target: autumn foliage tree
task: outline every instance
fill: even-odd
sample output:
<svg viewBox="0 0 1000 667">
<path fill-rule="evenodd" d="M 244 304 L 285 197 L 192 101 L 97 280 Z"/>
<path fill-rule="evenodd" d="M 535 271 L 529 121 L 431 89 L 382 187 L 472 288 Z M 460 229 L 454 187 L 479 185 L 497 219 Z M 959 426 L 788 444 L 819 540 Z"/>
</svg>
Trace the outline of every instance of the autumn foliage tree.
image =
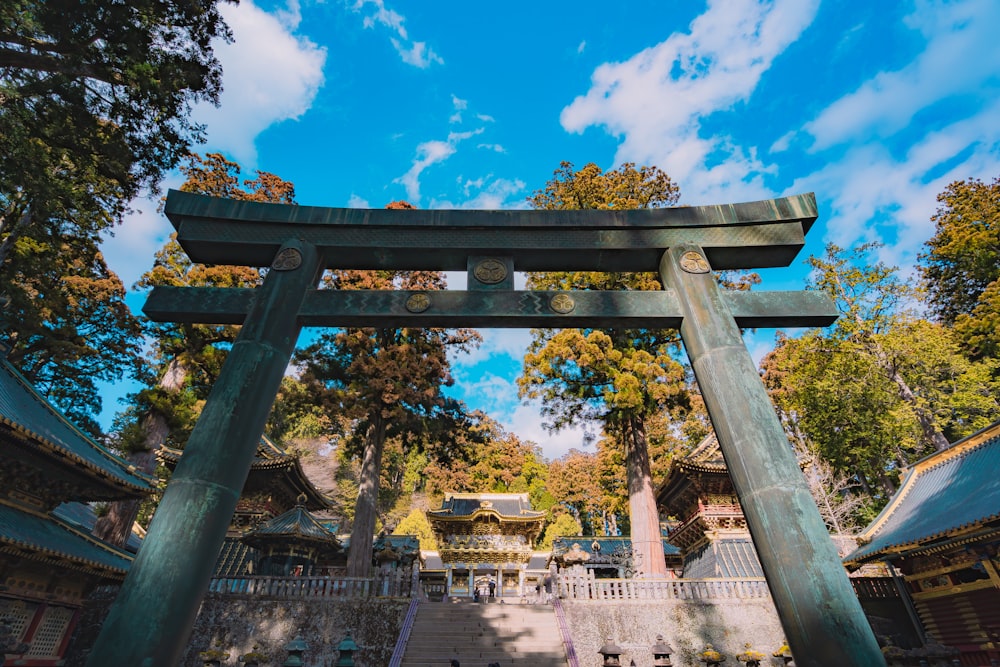
<svg viewBox="0 0 1000 667">
<path fill-rule="evenodd" d="M 182 447 L 224 363 L 229 344 L 235 341 L 240 327 L 231 326 L 148 322 L 147 333 L 153 342 L 151 359 L 143 375 L 148 387 L 137 394 L 126 412 L 119 420 L 118 445 L 140 469 L 151 474 L 155 468 L 157 449 L 171 438 L 175 446 Z M 187 178 L 180 190 L 236 200 L 282 203 L 294 203 L 294 186 L 268 172 L 258 172 L 255 179 L 241 179 L 241 166 L 219 154 L 190 155 L 182 170 Z M 262 272 L 255 267 L 193 264 L 173 236 L 156 255 L 153 267 L 137 282 L 139 288 L 150 288 L 156 285 L 229 288 L 258 286 L 262 279 Z M 94 534 L 114 543 L 122 543 L 127 537 L 139 508 L 138 501 L 119 501 L 111 505 L 111 509 L 97 524 Z"/>
<path fill-rule="evenodd" d="M 353 430 L 344 441 L 344 446 L 361 459 L 360 480 L 351 533 L 351 545 L 348 560 L 348 576 L 367 576 L 371 566 L 373 537 L 378 517 L 378 499 L 384 449 L 388 437 L 421 431 L 426 420 L 431 420 L 447 406 L 440 389 L 452 382 L 447 355 L 447 349 L 464 349 L 479 342 L 478 334 L 470 330 L 423 329 L 382 327 L 337 330 L 322 334 L 317 341 L 296 355 L 303 379 L 317 388 L 326 406 L 353 422 Z M 436 290 L 445 288 L 444 276 L 439 271 L 336 271 L 326 276 L 323 285 L 327 289 L 364 290 Z M 401 207 L 412 208 L 409 204 L 399 203 Z"/>
<path fill-rule="evenodd" d="M 632 543 L 640 571 L 649 576 L 666 574 L 650 467 L 647 428 L 650 417 L 657 412 L 686 409 L 687 397 L 684 368 L 676 359 L 678 339 L 676 332 L 646 329 L 533 330 L 533 340 L 519 382 L 521 396 L 542 400 L 542 413 L 550 419 L 548 426 L 555 430 L 580 421 L 598 422 L 608 436 L 621 447 L 627 480 Z M 665 173 L 654 167 L 639 167 L 629 163 L 605 173 L 592 163 L 578 170 L 565 161 L 544 188 L 528 199 L 538 209 L 605 209 L 653 208 L 673 205 L 679 197 L 679 189 Z M 653 274 L 625 274 L 582 272 L 553 272 L 530 275 L 529 286 L 534 289 L 578 290 L 658 290 L 663 288 Z"/>
</svg>

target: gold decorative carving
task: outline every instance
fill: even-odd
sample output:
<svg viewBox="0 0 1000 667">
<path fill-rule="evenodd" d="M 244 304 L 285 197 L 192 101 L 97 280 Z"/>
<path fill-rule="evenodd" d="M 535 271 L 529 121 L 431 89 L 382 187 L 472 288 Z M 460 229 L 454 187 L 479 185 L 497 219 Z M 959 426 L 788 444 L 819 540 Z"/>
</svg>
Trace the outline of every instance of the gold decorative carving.
<svg viewBox="0 0 1000 667">
<path fill-rule="evenodd" d="M 297 269 L 302 263 L 302 256 L 299 250 L 294 248 L 284 248 L 275 257 L 272 263 L 271 268 L 278 271 L 287 271 Z"/>
<path fill-rule="evenodd" d="M 575 302 L 573 298 L 567 294 L 562 293 L 553 296 L 550 300 L 549 306 L 554 312 L 562 314 L 567 314 L 571 312 L 575 309 Z"/>
<path fill-rule="evenodd" d="M 426 311 L 431 305 L 430 297 L 425 293 L 417 293 L 410 296 L 406 301 L 405 306 L 408 311 L 414 313 L 418 313 Z"/>
<path fill-rule="evenodd" d="M 710 272 L 710 267 L 706 259 L 699 253 L 695 251 L 688 251 L 683 254 L 680 259 L 680 266 L 685 272 L 697 274 Z"/>
<path fill-rule="evenodd" d="M 508 274 L 507 268 L 504 262 L 496 259 L 489 258 L 483 260 L 476 264 L 473 271 L 474 277 L 480 282 L 486 284 L 494 284 L 499 283 L 506 279 Z"/>
</svg>

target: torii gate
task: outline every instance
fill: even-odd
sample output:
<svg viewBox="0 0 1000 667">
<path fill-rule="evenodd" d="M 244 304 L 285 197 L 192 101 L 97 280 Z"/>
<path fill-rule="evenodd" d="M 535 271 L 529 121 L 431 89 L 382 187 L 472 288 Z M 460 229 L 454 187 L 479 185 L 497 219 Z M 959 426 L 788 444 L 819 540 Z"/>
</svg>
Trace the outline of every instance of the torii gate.
<svg viewBox="0 0 1000 667">
<path fill-rule="evenodd" d="M 731 292 L 720 289 L 711 271 L 788 266 L 804 244 L 805 235 L 818 215 L 812 194 L 742 204 L 639 210 L 504 211 L 343 209 L 246 202 L 171 191 L 164 206 L 181 245 L 193 262 L 271 267 L 258 289 L 154 288 L 143 311 L 156 321 L 244 324 L 151 523 L 150 529 L 90 654 L 88 666 L 174 667 L 184 650 L 269 412 L 302 326 L 387 327 L 602 327 L 679 328 L 741 504 L 785 633 L 799 664 L 868 667 L 885 663 L 739 331 L 740 327 L 825 326 L 837 318 L 833 303 L 820 292 Z M 468 270 L 468 291 L 341 291 L 316 289 L 323 270 L 332 269 Z M 665 289 L 660 292 L 514 291 L 513 271 L 658 272 Z"/>
</svg>

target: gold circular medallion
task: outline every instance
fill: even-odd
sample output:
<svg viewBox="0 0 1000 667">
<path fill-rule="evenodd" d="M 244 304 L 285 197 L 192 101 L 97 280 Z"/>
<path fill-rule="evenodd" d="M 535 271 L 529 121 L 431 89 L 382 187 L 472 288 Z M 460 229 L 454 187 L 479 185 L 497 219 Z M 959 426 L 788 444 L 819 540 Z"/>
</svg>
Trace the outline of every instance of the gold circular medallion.
<svg viewBox="0 0 1000 667">
<path fill-rule="evenodd" d="M 426 311 L 430 306 L 431 303 L 428 295 L 424 293 L 417 293 L 410 296 L 405 302 L 405 306 L 408 311 L 414 313 L 418 313 Z"/>
<path fill-rule="evenodd" d="M 692 273 L 709 273 L 710 267 L 706 259 L 699 253 L 695 251 L 688 251 L 683 254 L 680 259 L 680 266 L 685 272 Z"/>
<path fill-rule="evenodd" d="M 476 279 L 480 282 L 486 284 L 495 284 L 503 281 L 507 277 L 508 272 L 504 262 L 496 259 L 485 259 L 476 264 L 473 272 Z"/>
<path fill-rule="evenodd" d="M 553 296 L 550 300 L 549 304 L 551 309 L 556 313 L 565 314 L 572 312 L 575 308 L 575 302 L 573 298 L 567 294 L 562 293 Z"/>
<path fill-rule="evenodd" d="M 299 250 L 292 248 L 284 248 L 275 257 L 272 263 L 271 268 L 278 271 L 287 271 L 297 269 L 302 264 L 302 256 Z"/>
</svg>

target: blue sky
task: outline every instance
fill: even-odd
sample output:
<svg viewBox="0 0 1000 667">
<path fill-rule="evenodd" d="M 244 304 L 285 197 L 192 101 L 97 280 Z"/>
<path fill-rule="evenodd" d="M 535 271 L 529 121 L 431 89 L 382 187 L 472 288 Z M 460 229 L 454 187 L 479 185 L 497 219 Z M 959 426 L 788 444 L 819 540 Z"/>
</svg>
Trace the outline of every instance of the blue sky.
<svg viewBox="0 0 1000 667">
<path fill-rule="evenodd" d="M 1000 4 L 993 0 L 858 3 L 841 0 L 746 0 L 629 2 L 609 11 L 609 3 L 592 1 L 483 3 L 403 0 L 250 1 L 223 8 L 236 42 L 216 46 L 225 71 L 221 107 L 197 107 L 195 117 L 208 126 L 208 142 L 199 150 L 222 152 L 251 170 L 267 170 L 295 183 L 300 204 L 376 208 L 402 198 L 422 208 L 523 208 L 563 160 L 611 169 L 626 161 L 660 166 L 680 184 L 682 205 L 738 202 L 815 191 L 821 215 L 795 267 L 764 273 L 764 289 L 802 289 L 805 258 L 832 241 L 846 248 L 870 239 L 885 243 L 881 258 L 908 271 L 931 233 L 936 194 L 952 180 L 1000 175 Z M 455 359 L 456 393 L 555 457 L 582 444 L 582 430 L 546 434 L 536 407 L 517 401 L 515 381 L 529 337 L 527 331 L 489 331 L 481 350 Z M 171 228 L 150 202 L 137 202 L 139 209 L 104 247 L 110 264 L 129 285 L 148 268 Z M 773 342 L 773 332 L 761 331 L 747 342 L 758 359 Z M 105 424 L 118 405 L 109 389 Z"/>
</svg>

